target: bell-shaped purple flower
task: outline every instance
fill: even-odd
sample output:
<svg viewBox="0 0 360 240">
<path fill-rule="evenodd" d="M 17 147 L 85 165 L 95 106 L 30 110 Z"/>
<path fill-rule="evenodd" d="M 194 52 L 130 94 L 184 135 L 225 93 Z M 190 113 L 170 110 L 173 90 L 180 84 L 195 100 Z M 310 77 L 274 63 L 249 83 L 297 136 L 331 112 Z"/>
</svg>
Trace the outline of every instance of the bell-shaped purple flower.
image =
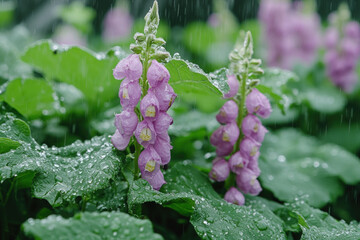
<svg viewBox="0 0 360 240">
<path fill-rule="evenodd" d="M 251 114 L 249 114 L 243 119 L 241 128 L 244 135 L 247 137 L 251 138 L 260 143 L 264 140 L 264 137 L 265 135 L 268 131 L 262 124 L 260 120 L 255 116 Z"/>
<path fill-rule="evenodd" d="M 250 160 L 256 160 L 259 154 L 259 149 L 261 145 L 261 144 L 248 137 L 246 137 L 241 141 L 240 146 L 240 151 L 243 155 L 245 157 L 249 159 Z"/>
<path fill-rule="evenodd" d="M 228 93 L 224 94 L 224 98 L 231 98 L 235 96 L 238 92 L 239 88 L 239 82 L 236 77 L 235 75 L 230 75 L 229 77 L 228 75 L 228 79 L 227 82 L 229 86 L 229 88 L 230 88 Z"/>
<path fill-rule="evenodd" d="M 145 120 L 144 120 L 138 124 L 134 134 L 139 144 L 146 148 L 150 145 L 154 144 L 156 140 L 156 133 L 152 122 Z"/>
<path fill-rule="evenodd" d="M 158 86 L 163 83 L 168 83 L 170 76 L 169 72 L 168 71 L 165 66 L 161 64 L 156 60 L 152 60 L 152 62 L 148 70 L 147 75 L 147 79 L 151 88 L 154 88 Z"/>
<path fill-rule="evenodd" d="M 228 101 L 222 106 L 222 107 L 219 112 L 216 116 L 217 121 L 220 123 L 226 124 L 227 123 L 235 122 L 238 116 L 238 107 L 236 103 L 232 100 Z"/>
<path fill-rule="evenodd" d="M 136 81 L 132 82 L 127 80 L 123 80 L 120 86 L 119 94 L 120 102 L 124 110 L 125 109 L 133 109 L 138 103 L 140 99 L 141 95 L 141 88 L 138 82 Z"/>
<path fill-rule="evenodd" d="M 230 174 L 230 170 L 228 162 L 225 159 L 221 158 L 217 158 L 213 161 L 213 165 L 211 170 L 209 174 L 209 177 L 214 180 L 220 182 L 225 181 L 229 175 Z"/>
<path fill-rule="evenodd" d="M 167 83 L 165 82 L 161 84 L 158 87 L 150 89 L 151 92 L 152 90 L 155 94 L 159 102 L 160 111 L 166 112 L 171 106 L 175 100 L 177 96 L 174 91 L 173 88 Z"/>
<path fill-rule="evenodd" d="M 249 161 L 248 166 L 247 164 L 247 168 L 253 171 L 253 172 L 257 177 L 260 176 L 261 171 L 259 167 L 257 159 Z"/>
<path fill-rule="evenodd" d="M 224 197 L 224 201 L 225 200 L 230 203 L 238 205 L 240 205 L 240 206 L 245 204 L 245 198 L 242 193 L 235 188 L 236 187 L 231 187 L 226 193 Z"/>
<path fill-rule="evenodd" d="M 249 160 L 242 155 L 240 151 L 239 151 L 234 154 L 233 154 L 229 160 L 229 164 L 231 171 L 237 174 L 239 174 L 243 168 L 247 167 Z"/>
<path fill-rule="evenodd" d="M 225 125 L 221 126 L 216 130 L 213 133 L 210 139 L 211 144 L 215 146 L 219 146 L 225 143 L 229 143 L 233 146 L 236 142 L 239 136 L 239 129 L 236 123 L 234 122 L 232 122 Z"/>
<path fill-rule="evenodd" d="M 125 110 L 120 113 L 121 114 L 116 114 L 115 117 L 115 126 L 119 132 L 120 134 L 125 135 L 131 136 L 135 130 L 137 126 L 138 122 L 138 118 L 135 112 L 131 110 Z"/>
<path fill-rule="evenodd" d="M 139 55 L 135 54 L 130 54 L 127 58 L 123 59 L 118 63 L 113 71 L 114 78 L 119 80 L 122 79 L 126 78 L 128 80 L 132 81 L 137 80 L 141 77 L 143 69 L 142 64 L 140 60 Z"/>
<path fill-rule="evenodd" d="M 142 178 L 149 182 L 149 183 L 153 188 L 155 190 L 159 190 L 163 184 L 167 183 L 166 182 L 162 173 L 160 169 L 159 171 L 157 171 L 155 175 L 152 176 L 145 174 L 142 172 Z"/>
<path fill-rule="evenodd" d="M 269 117 L 272 111 L 272 109 L 269 101 L 266 96 L 261 93 L 255 88 L 253 88 L 251 92 L 252 93 L 249 93 L 246 99 L 246 106 L 249 114 L 255 113 L 259 115 L 260 117 L 265 118 Z"/>
<path fill-rule="evenodd" d="M 123 135 L 117 130 L 116 130 L 114 135 L 112 136 L 111 141 L 115 148 L 117 148 L 119 150 L 124 150 L 128 146 L 131 136 L 132 135 Z"/>
<path fill-rule="evenodd" d="M 153 146 L 156 151 L 160 157 L 161 159 L 161 165 L 164 165 L 169 163 L 171 159 L 171 151 L 172 147 L 169 140 L 170 140 L 167 133 L 165 132 L 166 133 L 158 134 L 157 132 L 157 137 L 155 142 Z"/>
<path fill-rule="evenodd" d="M 233 145 L 231 143 L 227 142 L 223 143 L 221 143 L 218 147 L 217 145 L 216 151 L 216 155 L 220 157 L 224 157 L 230 154 L 233 150 Z"/>
<path fill-rule="evenodd" d="M 237 185 L 240 190 L 245 193 L 248 194 L 256 196 L 257 195 L 262 191 L 262 189 L 258 180 L 256 176 L 250 169 L 244 168 L 241 172 L 241 173 L 237 175 L 236 180 Z"/>
<path fill-rule="evenodd" d="M 167 133 L 169 127 L 173 122 L 173 118 L 165 112 L 159 112 L 158 116 L 156 120 L 155 122 L 154 120 L 154 127 L 157 134 L 162 134 Z"/>
<path fill-rule="evenodd" d="M 146 95 L 142 100 L 140 104 L 140 110 L 142 115 L 146 120 L 153 121 L 157 118 L 159 111 L 159 103 L 154 93 L 150 91 L 146 94 Z"/>
<path fill-rule="evenodd" d="M 156 171 L 160 171 L 160 167 L 161 159 L 160 157 L 153 147 L 149 146 L 143 150 L 139 156 L 138 163 L 139 168 L 142 173 L 142 175 L 153 176 L 158 172 Z"/>
</svg>

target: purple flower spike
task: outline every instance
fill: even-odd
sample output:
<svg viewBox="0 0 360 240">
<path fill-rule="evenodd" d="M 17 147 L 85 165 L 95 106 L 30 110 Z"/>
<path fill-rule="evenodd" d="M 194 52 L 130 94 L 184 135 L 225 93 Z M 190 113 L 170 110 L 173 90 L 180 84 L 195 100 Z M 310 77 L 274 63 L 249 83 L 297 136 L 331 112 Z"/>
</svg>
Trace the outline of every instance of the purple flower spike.
<svg viewBox="0 0 360 240">
<path fill-rule="evenodd" d="M 225 181 L 229 175 L 230 174 L 230 170 L 229 165 L 227 161 L 221 158 L 216 158 L 213 163 L 213 166 L 209 174 L 209 177 L 214 180 L 220 182 Z"/>
<path fill-rule="evenodd" d="M 255 113 L 259 115 L 260 117 L 265 118 L 269 117 L 272 111 L 270 103 L 266 96 L 261 93 L 255 87 L 247 97 L 246 100 L 246 105 L 247 109 L 250 114 Z"/>
<path fill-rule="evenodd" d="M 231 187 L 226 193 L 224 197 L 224 201 L 225 200 L 230 203 L 238 205 L 240 205 L 240 206 L 245 204 L 245 199 L 242 193 L 235 188 L 236 187 Z"/>
<path fill-rule="evenodd" d="M 238 114 L 238 107 L 236 103 L 232 100 L 228 101 L 222 106 L 222 107 L 219 112 L 216 116 L 217 121 L 224 124 L 229 123 L 236 121 Z"/>
<path fill-rule="evenodd" d="M 173 122 L 173 118 L 165 112 L 160 112 L 157 118 L 155 122 L 154 120 L 154 127 L 157 134 L 162 134 L 167 133 L 167 131 L 169 127 Z"/>
<path fill-rule="evenodd" d="M 119 94 L 120 102 L 124 110 L 125 109 L 133 109 L 138 103 L 140 99 L 141 95 L 141 88 L 138 82 L 137 81 L 131 82 L 127 80 L 123 80 L 120 86 Z"/>
<path fill-rule="evenodd" d="M 114 78 L 120 80 L 124 78 L 125 78 L 131 81 L 137 80 L 141 77 L 143 69 L 142 64 L 140 60 L 139 55 L 135 54 L 133 54 L 124 59 L 123 59 L 118 63 L 113 71 Z"/>
<path fill-rule="evenodd" d="M 161 161 L 160 157 L 153 147 L 149 147 L 144 149 L 139 156 L 138 163 L 139 168 L 142 173 L 142 175 L 146 175 L 150 177 L 154 176 L 159 170 L 160 172 L 160 165 Z"/>
<path fill-rule="evenodd" d="M 168 135 L 167 133 L 163 133 L 162 135 L 157 134 L 157 137 L 154 145 L 153 146 L 156 151 L 160 157 L 161 159 L 161 165 L 164 165 L 169 163 L 171 158 L 171 153 L 170 151 L 172 148 L 169 141 Z"/>
<path fill-rule="evenodd" d="M 261 146 L 260 143 L 257 142 L 250 138 L 246 137 L 241 141 L 240 146 L 240 150 L 244 157 L 248 158 L 250 160 L 256 160 L 259 154 L 259 147 Z"/>
<path fill-rule="evenodd" d="M 139 144 L 146 148 L 151 144 L 154 144 L 156 140 L 156 133 L 153 125 L 152 122 L 145 120 L 144 120 L 138 124 L 134 134 Z"/>
<path fill-rule="evenodd" d="M 239 136 L 239 129 L 235 122 L 232 122 L 220 127 L 216 130 L 213 133 L 210 139 L 211 144 L 218 147 L 223 145 L 224 144 L 230 143 L 233 146 L 236 142 Z"/>
<path fill-rule="evenodd" d="M 264 140 L 264 138 L 265 134 L 269 131 L 261 124 L 261 121 L 255 116 L 251 114 L 248 114 L 243 120 L 241 129 L 245 136 L 251 138 L 260 143 Z"/>
<path fill-rule="evenodd" d="M 168 84 L 164 82 L 157 87 L 149 90 L 155 91 L 154 92 L 159 102 L 160 111 L 166 112 L 172 105 L 175 100 L 177 96 L 174 91 L 172 87 Z"/>
<path fill-rule="evenodd" d="M 349 37 L 355 39 L 360 39 L 360 28 L 359 23 L 355 21 L 350 21 L 352 22 L 347 23 L 344 30 L 347 37 Z"/>
<path fill-rule="evenodd" d="M 256 176 L 250 169 L 244 168 L 242 172 L 241 173 L 237 175 L 236 180 L 237 185 L 241 191 L 247 194 L 253 195 L 255 196 L 259 194 L 262 190 L 262 189 L 259 182 L 256 178 L 258 178 Z"/>
<path fill-rule="evenodd" d="M 164 177 L 161 171 L 159 170 L 154 176 L 150 176 L 145 174 L 142 172 L 142 178 L 149 182 L 149 183 L 153 188 L 155 190 L 159 190 L 164 183 L 165 185 L 166 181 L 165 182 Z"/>
<path fill-rule="evenodd" d="M 227 82 L 229 86 L 230 89 L 228 93 L 224 94 L 224 98 L 231 98 L 235 96 L 238 92 L 239 88 L 239 82 L 236 77 L 235 75 L 230 75 L 232 76 L 228 76 L 228 78 Z"/>
<path fill-rule="evenodd" d="M 138 122 L 138 118 L 135 112 L 127 110 L 125 110 L 119 114 L 116 114 L 115 117 L 115 125 L 120 134 L 131 136 L 135 130 L 137 126 Z"/>
<path fill-rule="evenodd" d="M 117 129 L 115 133 L 112 137 L 111 140 L 111 141 L 115 148 L 117 148 L 119 150 L 124 150 L 128 146 L 131 136 L 131 135 L 129 136 L 125 135 L 121 135 Z"/>
<path fill-rule="evenodd" d="M 147 73 L 147 77 L 150 87 L 154 88 L 158 86 L 162 83 L 166 83 L 169 81 L 170 75 L 168 71 L 165 66 L 159 63 L 158 61 L 154 60 L 153 60 L 149 68 Z"/>
<path fill-rule="evenodd" d="M 222 157 L 229 155 L 233 150 L 233 145 L 230 143 L 226 143 L 228 142 L 224 143 L 219 146 L 217 146 L 216 151 L 217 156 Z"/>
<path fill-rule="evenodd" d="M 159 111 L 159 103 L 155 95 L 150 90 L 142 100 L 140 104 L 140 110 L 142 114 L 142 115 L 146 120 L 153 121 L 156 119 Z"/>
<path fill-rule="evenodd" d="M 239 151 L 234 154 L 233 154 L 229 160 L 229 164 L 231 171 L 237 174 L 239 174 L 243 168 L 247 167 L 249 161 L 247 158 L 243 157 L 240 151 Z"/>
</svg>

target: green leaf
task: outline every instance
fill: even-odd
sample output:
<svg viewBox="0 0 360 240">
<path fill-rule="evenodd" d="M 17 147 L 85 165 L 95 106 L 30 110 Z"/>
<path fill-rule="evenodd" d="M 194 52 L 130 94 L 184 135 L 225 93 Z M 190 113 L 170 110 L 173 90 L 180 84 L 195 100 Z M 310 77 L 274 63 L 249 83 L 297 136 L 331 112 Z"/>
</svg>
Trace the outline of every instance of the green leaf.
<svg viewBox="0 0 360 240">
<path fill-rule="evenodd" d="M 129 214 L 118 212 L 105 212 L 99 213 L 95 212 L 91 213 L 87 212 L 76 214 L 73 218 L 65 219 L 60 216 L 53 215 L 41 220 L 28 219 L 23 225 L 23 229 L 26 235 L 34 237 L 36 239 L 52 240 L 63 239 L 100 239 L 142 239 L 146 240 L 151 239 L 163 239 L 160 235 L 153 232 L 151 221 L 147 220 L 137 219 L 128 215 Z"/>
<path fill-rule="evenodd" d="M 246 239 L 285 239 L 285 235 L 281 225 L 282 221 L 261 203 L 257 201 L 249 201 L 246 206 L 239 206 L 227 203 L 214 191 L 208 179 L 208 177 L 194 168 L 188 163 L 178 163 L 165 173 L 165 179 L 167 183 L 162 187 L 161 192 L 153 191 L 149 185 L 143 180 L 138 180 L 133 183 L 130 188 L 128 198 L 129 208 L 136 204 L 153 201 L 166 207 L 169 207 L 186 216 L 191 215 L 190 220 L 199 236 L 204 239 L 239 239 L 239 237 Z"/>
<path fill-rule="evenodd" d="M 346 99 L 343 93 L 339 90 L 332 86 L 324 86 L 322 87 L 311 87 L 301 92 L 301 96 L 304 102 L 308 104 L 313 110 L 320 112 L 330 114 L 328 113 L 333 113 L 341 111 L 345 107 Z"/>
<path fill-rule="evenodd" d="M 174 89 L 177 94 L 187 93 L 198 94 L 205 94 L 220 97 L 229 90 L 226 80 L 226 70 L 222 69 L 216 72 L 209 74 L 207 74 L 201 69 L 196 65 L 187 61 L 180 59 L 175 55 L 173 59 L 172 59 L 165 65 L 168 70 L 170 74 L 170 79 L 169 83 Z"/>
<path fill-rule="evenodd" d="M 13 79 L 17 77 L 27 77 L 31 76 L 31 67 L 19 60 L 19 58 L 23 50 L 24 46 L 31 42 L 28 42 L 31 40 L 29 32 L 22 26 L 16 26 L 10 31 L 0 33 L 0 79 L 2 78 L 8 80 Z"/>
<path fill-rule="evenodd" d="M 299 132 L 293 129 L 285 129 L 275 133 L 267 134 L 261 149 L 260 167 L 262 171 L 260 178 L 263 186 L 273 192 L 276 197 L 284 201 L 292 201 L 297 197 L 304 195 L 309 196 L 306 200 L 310 205 L 320 207 L 334 200 L 343 193 L 343 188 L 339 181 L 340 179 L 348 184 L 354 184 L 360 182 L 360 176 L 358 173 L 360 170 L 360 160 L 355 156 L 338 146 L 331 144 L 322 144 L 313 137 L 306 136 Z"/>
<path fill-rule="evenodd" d="M 14 140 L 8 138 L 0 137 L 0 154 L 5 153 L 13 149 L 15 149 L 21 145 L 18 141 L 14 141 Z"/>
<path fill-rule="evenodd" d="M 54 91 L 48 82 L 41 79 L 22 79 L 18 78 L 9 82 L 3 95 L 4 102 L 6 102 L 24 116 L 29 119 L 33 119 L 38 118 L 44 115 L 46 116 L 55 114 L 59 112 L 60 107 L 59 102 L 54 99 Z"/>
<path fill-rule="evenodd" d="M 15 177 L 20 174 L 27 171 L 35 172 L 36 176 L 33 181 L 32 190 L 35 197 L 46 199 L 52 206 L 58 206 L 66 202 L 75 202 L 75 198 L 80 196 L 86 199 L 90 199 L 93 192 L 104 188 L 109 187 L 109 181 L 115 178 L 120 169 L 120 162 L 119 158 L 123 157 L 122 153 L 113 150 L 113 146 L 107 137 L 95 137 L 84 142 L 77 141 L 71 145 L 61 148 L 53 147 L 49 148 L 45 145 L 40 146 L 35 140 L 28 136 L 26 130 L 28 127 L 23 121 L 14 118 L 9 115 L 0 117 L 0 137 L 6 137 L 18 142 L 22 145 L 15 149 L 0 155 L 0 181 Z"/>
<path fill-rule="evenodd" d="M 114 49 L 107 54 L 98 53 L 98 54 L 92 52 L 86 49 L 78 47 L 64 47 L 55 44 L 50 41 L 39 41 L 27 49 L 26 53 L 22 57 L 23 61 L 27 62 L 43 73 L 48 79 L 55 79 L 73 85 L 81 91 L 89 102 L 92 107 L 100 107 L 104 103 L 109 100 L 116 97 L 120 83 L 120 82 L 113 78 L 112 71 L 121 57 L 125 57 L 125 53 L 119 48 Z"/>
<path fill-rule="evenodd" d="M 261 79 L 261 84 L 256 87 L 259 91 L 271 97 L 271 99 L 277 106 L 281 111 L 284 114 L 291 104 L 295 102 L 297 93 L 295 89 L 292 89 L 288 86 L 298 81 L 298 77 L 292 72 L 285 70 L 274 68 L 265 69 L 264 74 Z"/>
<path fill-rule="evenodd" d="M 360 124 L 358 123 L 346 124 L 342 125 L 339 121 L 336 125 L 332 125 L 327 128 L 327 130 L 321 138 L 324 142 L 330 142 L 341 146 L 349 151 L 356 153 L 359 149 L 360 151 Z"/>
</svg>

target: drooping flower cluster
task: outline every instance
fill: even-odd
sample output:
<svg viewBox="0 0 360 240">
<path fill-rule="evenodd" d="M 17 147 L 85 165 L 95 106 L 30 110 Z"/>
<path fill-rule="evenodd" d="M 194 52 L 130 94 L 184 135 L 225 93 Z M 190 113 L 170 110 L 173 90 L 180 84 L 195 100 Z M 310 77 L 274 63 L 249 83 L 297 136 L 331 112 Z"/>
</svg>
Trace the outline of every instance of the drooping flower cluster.
<svg viewBox="0 0 360 240">
<path fill-rule="evenodd" d="M 351 91 L 356 83 L 357 79 L 356 68 L 357 63 L 360 56 L 360 24 L 354 21 L 349 21 L 350 15 L 349 11 L 346 5 L 341 5 L 338 14 L 329 16 L 332 26 L 328 28 L 325 34 L 325 44 L 326 50 L 325 61 L 327 74 L 335 85 L 347 92 Z"/>
<path fill-rule="evenodd" d="M 231 187 L 225 195 L 224 199 L 231 203 L 242 205 L 246 202 L 242 193 L 254 195 L 258 195 L 262 190 L 257 178 L 260 174 L 260 170 L 258 165 L 259 149 L 267 131 L 255 114 L 261 117 L 268 118 L 272 110 L 268 99 L 255 88 L 251 88 L 259 81 L 247 81 L 248 75 L 262 72 L 260 67 L 261 61 L 255 59 L 251 59 L 252 53 L 252 42 L 250 33 L 248 33 L 243 46 L 240 50 L 236 49 L 230 54 L 231 66 L 233 74 L 228 76 L 229 92 L 224 95 L 225 98 L 231 99 L 224 104 L 216 116 L 217 121 L 222 125 L 211 134 L 210 143 L 216 147 L 216 157 L 213 162 L 213 166 L 209 174 L 210 179 L 221 182 L 227 180 L 231 174 L 235 174 L 237 188 Z M 240 95 L 238 93 L 240 87 Z"/>
<path fill-rule="evenodd" d="M 170 151 L 172 147 L 170 144 L 170 138 L 167 131 L 173 120 L 171 116 L 166 113 L 171 106 L 177 96 L 172 88 L 168 83 L 170 75 L 165 66 L 158 62 L 162 60 L 167 54 L 159 51 L 159 47 L 165 43 L 163 39 L 154 38 L 158 23 L 157 4 L 156 0 L 153 7 L 146 17 L 145 35 L 139 33 L 134 36 L 138 44 L 132 46 L 133 51 L 140 54 L 133 54 L 120 61 L 115 68 L 113 74 L 116 79 L 123 79 L 119 92 L 119 96 L 123 111 L 115 116 L 115 125 L 117 129 L 112 138 L 112 142 L 115 147 L 120 150 L 126 149 L 132 137 L 134 136 L 135 148 L 135 158 L 141 173 L 142 178 L 148 181 L 152 185 L 154 189 L 159 190 L 165 182 L 163 175 L 159 167 L 169 163 L 171 156 Z M 149 50 L 144 46 L 151 46 L 156 48 L 152 50 L 153 54 L 149 54 Z M 145 149 L 140 154 L 141 146 Z M 137 106 L 140 100 L 140 110 Z"/>
<path fill-rule="evenodd" d="M 260 5 L 259 14 L 259 18 L 263 28 L 264 39 L 266 39 L 267 51 L 267 62 L 269 66 L 273 66 L 290 69 L 299 62 L 311 64 L 315 59 L 319 47 L 321 43 L 321 29 L 320 20 L 313 10 L 306 12 L 310 7 L 303 7 L 303 3 L 297 2 L 292 4 L 288 1 L 284 0 L 262 0 Z"/>
</svg>

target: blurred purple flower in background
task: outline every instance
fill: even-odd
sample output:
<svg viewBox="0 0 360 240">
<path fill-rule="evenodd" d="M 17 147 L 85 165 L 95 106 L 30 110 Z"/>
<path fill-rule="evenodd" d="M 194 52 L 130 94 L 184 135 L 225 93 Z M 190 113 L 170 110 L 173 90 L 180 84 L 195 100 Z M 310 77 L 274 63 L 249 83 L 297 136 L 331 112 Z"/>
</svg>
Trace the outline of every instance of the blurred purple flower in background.
<svg viewBox="0 0 360 240">
<path fill-rule="evenodd" d="M 85 37 L 75 28 L 69 25 L 63 25 L 65 26 L 60 26 L 56 31 L 53 37 L 53 41 L 59 44 L 69 45 L 78 46 L 87 46 L 87 42 Z"/>
<path fill-rule="evenodd" d="M 260 5 L 259 14 L 259 19 L 261 23 L 266 47 L 267 45 L 267 61 L 269 66 L 279 67 L 287 69 L 291 69 L 298 63 L 304 64 L 309 64 L 313 63 L 316 57 L 317 51 L 321 43 L 321 30 L 320 21 L 318 17 L 313 11 L 305 13 L 303 4 L 299 2 L 291 3 L 287 1 L 277 0 L 262 0 Z"/>
<path fill-rule="evenodd" d="M 103 33 L 102 35 L 105 42 L 110 42 L 110 43 L 118 41 L 128 37 L 130 35 L 134 20 L 126 8 L 117 7 L 115 8 L 110 10 L 106 15 L 104 19 L 103 26 Z"/>
</svg>

